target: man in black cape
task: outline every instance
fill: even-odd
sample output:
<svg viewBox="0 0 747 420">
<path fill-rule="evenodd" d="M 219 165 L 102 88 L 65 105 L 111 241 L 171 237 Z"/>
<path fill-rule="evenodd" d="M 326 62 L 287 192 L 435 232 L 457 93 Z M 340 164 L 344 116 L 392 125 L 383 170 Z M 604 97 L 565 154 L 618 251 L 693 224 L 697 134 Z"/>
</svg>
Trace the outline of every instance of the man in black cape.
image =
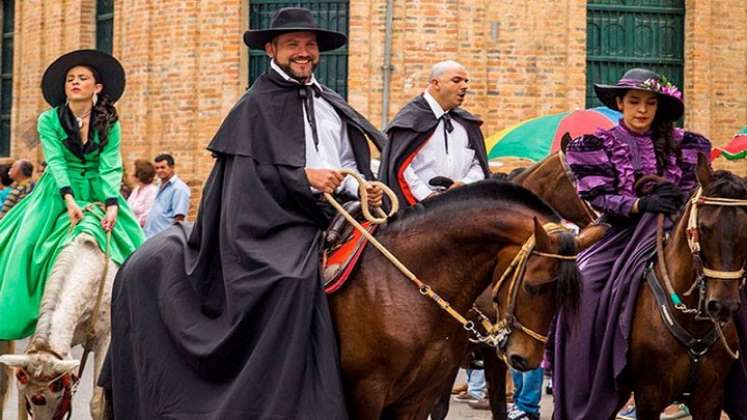
<svg viewBox="0 0 747 420">
<path fill-rule="evenodd" d="M 380 177 L 397 195 L 401 205 L 413 204 L 449 188 L 484 179 L 490 174 L 483 136 L 480 127 L 483 121 L 460 107 L 467 93 L 469 79 L 463 66 L 454 61 L 444 61 L 433 66 L 426 91 L 407 104 L 395 117 L 385 131 L 389 139 L 381 157 Z"/>
<path fill-rule="evenodd" d="M 270 30 L 247 31 L 243 39 L 251 48 L 264 48 L 274 60 L 268 72 L 259 77 L 228 115 L 208 148 L 216 157 L 215 165 L 205 185 L 200 210 L 193 229 L 179 223 L 146 242 L 120 269 L 115 281 L 112 302 L 112 343 L 100 381 L 112 401 L 114 419 L 261 419 L 336 420 L 347 419 L 335 333 L 320 278 L 319 257 L 321 231 L 328 225 L 328 214 L 320 200 L 320 192 L 344 191 L 354 194 L 355 190 L 335 169 L 340 167 L 355 168 L 368 179 L 372 179 L 367 137 L 379 147 L 386 138 L 336 94 L 314 81 L 313 72 L 319 61 L 319 52 L 340 47 L 347 41 L 343 34 L 318 29 L 309 10 L 289 7 L 274 15 Z M 370 204 L 381 204 L 381 190 L 368 186 Z"/>
</svg>

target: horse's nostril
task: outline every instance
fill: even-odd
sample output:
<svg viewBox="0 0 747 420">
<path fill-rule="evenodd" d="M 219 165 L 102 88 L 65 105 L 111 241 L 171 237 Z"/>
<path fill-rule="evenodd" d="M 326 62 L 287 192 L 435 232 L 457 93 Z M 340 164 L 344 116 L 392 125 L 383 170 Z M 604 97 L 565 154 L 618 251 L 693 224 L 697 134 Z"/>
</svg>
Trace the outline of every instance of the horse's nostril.
<svg viewBox="0 0 747 420">
<path fill-rule="evenodd" d="M 707 312 L 712 316 L 718 316 L 722 310 L 722 306 L 720 302 L 716 300 L 709 300 L 706 305 Z"/>
<path fill-rule="evenodd" d="M 46 400 L 44 396 L 40 395 L 35 395 L 30 398 L 31 402 L 35 405 L 46 405 Z"/>
<path fill-rule="evenodd" d="M 733 301 L 725 305 L 725 308 L 728 313 L 729 317 L 730 317 L 736 314 L 739 310 L 741 306 L 739 301 Z"/>
<path fill-rule="evenodd" d="M 518 355 L 511 355 L 509 359 L 512 366 L 513 367 L 518 370 L 523 371 L 527 370 L 528 366 L 528 361 L 524 358 Z"/>
</svg>

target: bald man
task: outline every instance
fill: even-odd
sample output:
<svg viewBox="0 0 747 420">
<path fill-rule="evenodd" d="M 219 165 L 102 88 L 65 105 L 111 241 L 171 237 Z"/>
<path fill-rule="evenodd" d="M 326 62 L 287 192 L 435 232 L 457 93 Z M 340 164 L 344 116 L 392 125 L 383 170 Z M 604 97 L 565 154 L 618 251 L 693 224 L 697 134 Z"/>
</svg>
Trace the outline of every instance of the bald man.
<svg viewBox="0 0 747 420">
<path fill-rule="evenodd" d="M 433 66 L 425 92 L 415 98 L 403 108 L 385 130 L 389 140 L 382 154 L 380 178 L 397 193 L 401 205 L 411 205 L 451 188 L 485 179 L 489 174 L 488 164 L 483 135 L 480 129 L 482 122 L 479 118 L 460 108 L 468 91 L 469 78 L 466 69 L 456 61 L 443 61 Z"/>
</svg>

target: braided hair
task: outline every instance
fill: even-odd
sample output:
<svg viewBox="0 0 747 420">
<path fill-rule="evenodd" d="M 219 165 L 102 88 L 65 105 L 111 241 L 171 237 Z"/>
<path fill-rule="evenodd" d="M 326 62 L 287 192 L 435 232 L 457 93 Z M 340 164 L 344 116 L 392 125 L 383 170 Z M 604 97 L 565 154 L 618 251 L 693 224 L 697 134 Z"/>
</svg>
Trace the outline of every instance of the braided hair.
<svg viewBox="0 0 747 420">
<path fill-rule="evenodd" d="M 107 94 L 99 94 L 97 100 L 92 109 L 92 121 L 91 125 L 98 133 L 101 148 L 108 142 L 108 131 L 118 120 L 118 114 L 116 109 L 110 98 Z M 96 83 L 102 80 L 96 68 L 86 65 L 81 65 L 90 70 Z"/>
</svg>

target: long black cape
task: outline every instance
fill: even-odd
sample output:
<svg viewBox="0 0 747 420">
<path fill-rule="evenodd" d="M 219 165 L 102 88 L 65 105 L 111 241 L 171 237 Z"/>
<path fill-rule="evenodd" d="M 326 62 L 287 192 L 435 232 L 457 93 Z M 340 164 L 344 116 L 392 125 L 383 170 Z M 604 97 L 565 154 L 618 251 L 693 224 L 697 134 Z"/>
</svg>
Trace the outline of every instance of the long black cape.
<svg viewBox="0 0 747 420">
<path fill-rule="evenodd" d="M 335 420 L 347 418 L 339 365 L 336 339 L 319 273 L 319 234 L 328 222 L 305 178 L 305 141 L 299 85 L 282 80 L 274 71 L 262 75 L 231 111 L 208 147 L 216 156 L 215 165 L 205 185 L 200 210 L 193 229 L 184 224 L 173 226 L 145 243 L 122 267 L 115 280 L 112 302 L 112 341 L 100 383 L 112 398 L 115 419 L 284 419 Z M 347 125 L 359 170 L 371 179 L 369 150 L 365 135 L 380 144 L 384 136 L 333 92 L 324 89 L 322 96 L 332 104 Z"/>
<path fill-rule="evenodd" d="M 401 205 L 413 204 L 415 199 L 410 192 L 402 174 L 416 153 L 431 137 L 439 122 L 424 97 L 419 95 L 406 105 L 394 118 L 385 131 L 388 137 L 388 141 L 382 153 L 379 174 L 380 180 L 389 186 L 397 195 Z M 450 111 L 451 117 L 463 125 L 467 131 L 469 142 L 469 147 L 475 150 L 475 154 L 486 177 L 490 174 L 483 134 L 480 129 L 482 122 L 479 118 L 460 108 L 456 108 Z"/>
</svg>

